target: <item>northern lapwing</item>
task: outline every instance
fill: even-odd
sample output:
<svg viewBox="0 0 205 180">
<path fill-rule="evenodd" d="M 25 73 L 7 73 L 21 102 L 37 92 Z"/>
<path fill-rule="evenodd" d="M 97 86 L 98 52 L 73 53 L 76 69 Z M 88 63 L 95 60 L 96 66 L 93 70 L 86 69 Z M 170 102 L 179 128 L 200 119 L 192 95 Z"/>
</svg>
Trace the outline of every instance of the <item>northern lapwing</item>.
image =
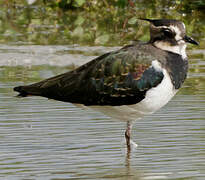
<svg viewBox="0 0 205 180">
<path fill-rule="evenodd" d="M 153 113 L 169 102 L 182 85 L 186 78 L 188 69 L 188 59 L 186 53 L 186 43 L 198 45 L 196 41 L 186 35 L 184 23 L 178 20 L 160 19 L 141 19 L 150 22 L 150 41 L 145 43 L 139 42 L 124 47 L 118 50 L 104 54 L 74 70 L 68 72 L 30 85 L 15 87 L 14 90 L 20 93 L 18 96 L 25 97 L 29 95 L 41 96 L 56 100 L 79 104 L 100 110 L 111 116 L 116 117 L 127 122 L 127 128 L 125 132 L 126 143 L 128 151 L 130 151 L 131 121 L 144 117 L 142 116 Z"/>
</svg>

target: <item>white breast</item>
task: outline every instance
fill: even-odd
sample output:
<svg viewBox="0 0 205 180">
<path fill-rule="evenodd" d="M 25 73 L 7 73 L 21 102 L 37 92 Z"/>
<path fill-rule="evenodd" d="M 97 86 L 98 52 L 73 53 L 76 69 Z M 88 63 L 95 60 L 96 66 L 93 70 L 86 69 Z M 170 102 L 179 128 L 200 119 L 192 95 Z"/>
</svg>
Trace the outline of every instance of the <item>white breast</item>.
<svg viewBox="0 0 205 180">
<path fill-rule="evenodd" d="M 158 110 L 170 101 L 172 97 L 176 94 L 177 90 L 174 89 L 173 85 L 169 76 L 166 70 L 164 69 L 163 71 L 164 77 L 161 83 L 157 86 L 148 90 L 144 99 L 139 103 L 135 105 L 132 105 L 134 109 L 134 106 L 140 113 L 145 114 L 149 114 L 154 112 Z"/>
<path fill-rule="evenodd" d="M 104 113 L 105 114 L 115 119 L 123 121 L 131 121 L 136 120 L 141 118 L 145 115 L 153 113 L 158 110 L 170 101 L 172 97 L 176 94 L 177 90 L 175 90 L 168 73 L 165 69 L 162 69 L 160 63 L 156 60 L 152 62 L 152 66 L 158 71 L 162 71 L 164 75 L 163 79 L 159 85 L 147 91 L 146 94 L 145 98 L 140 102 L 136 104 L 132 105 L 114 106 L 90 106 L 88 107 Z"/>
</svg>

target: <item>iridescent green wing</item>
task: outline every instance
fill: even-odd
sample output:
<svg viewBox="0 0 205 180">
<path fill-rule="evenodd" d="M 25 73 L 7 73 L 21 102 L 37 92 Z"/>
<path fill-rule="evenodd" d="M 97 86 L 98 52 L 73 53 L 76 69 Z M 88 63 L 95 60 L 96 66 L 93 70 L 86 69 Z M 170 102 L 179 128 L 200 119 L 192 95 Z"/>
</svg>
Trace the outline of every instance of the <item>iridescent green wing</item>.
<svg viewBox="0 0 205 180">
<path fill-rule="evenodd" d="M 72 95 L 69 99 L 70 102 L 81 103 L 87 105 L 117 105 L 134 104 L 139 102 L 145 98 L 146 91 L 158 85 L 162 81 L 163 77 L 163 73 L 155 69 L 152 65 L 152 61 L 156 59 L 150 55 L 145 51 L 141 51 L 134 46 L 128 46 L 118 51 L 112 52 L 104 55 L 79 68 L 74 73 L 78 74 L 79 78 L 75 84 L 76 88 Z"/>
<path fill-rule="evenodd" d="M 128 46 L 116 51 L 109 53 L 103 55 L 80 67 L 73 71 L 62 74 L 31 85 L 17 87 L 13 90 L 20 92 L 19 96 L 36 95 L 67 102 L 78 103 L 88 105 L 128 105 L 137 103 L 144 99 L 147 91 L 152 88 L 157 86 L 163 80 L 163 73 L 152 66 L 152 62 L 156 60 L 156 56 L 150 53 L 149 48 L 148 51 L 145 45 L 136 45 L 134 46 Z"/>
</svg>

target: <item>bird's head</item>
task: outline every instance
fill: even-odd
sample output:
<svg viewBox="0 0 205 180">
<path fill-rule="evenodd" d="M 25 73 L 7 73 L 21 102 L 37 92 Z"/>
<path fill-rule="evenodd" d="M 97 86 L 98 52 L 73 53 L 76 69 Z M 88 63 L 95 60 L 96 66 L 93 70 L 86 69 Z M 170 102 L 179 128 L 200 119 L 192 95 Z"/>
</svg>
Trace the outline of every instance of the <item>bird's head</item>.
<svg viewBox="0 0 205 180">
<path fill-rule="evenodd" d="M 182 55 L 185 59 L 186 57 L 186 53 L 185 51 L 186 47 L 186 43 L 190 43 L 193 44 L 198 45 L 198 44 L 195 40 L 188 36 L 186 34 L 185 26 L 183 22 L 177 20 L 163 19 L 152 20 L 150 19 L 142 19 L 150 22 L 150 44 L 151 42 L 154 46 L 163 50 L 169 51 Z"/>
</svg>

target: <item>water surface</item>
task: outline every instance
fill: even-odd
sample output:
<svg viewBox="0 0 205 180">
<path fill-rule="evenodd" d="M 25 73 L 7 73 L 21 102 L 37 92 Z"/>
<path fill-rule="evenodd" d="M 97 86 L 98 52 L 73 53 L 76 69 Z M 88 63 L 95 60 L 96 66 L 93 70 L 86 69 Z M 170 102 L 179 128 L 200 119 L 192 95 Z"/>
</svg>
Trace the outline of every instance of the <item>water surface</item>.
<svg viewBox="0 0 205 180">
<path fill-rule="evenodd" d="M 15 86 L 30 83 L 67 71 L 95 57 L 95 56 L 117 48 L 66 46 L 22 46 L 0 45 L 1 66 L 0 71 L 0 143 L 0 179 L 50 179 L 54 180 L 71 179 L 138 179 L 142 180 L 157 179 L 174 179 L 203 180 L 205 176 L 205 93 L 205 71 L 204 50 L 189 51 L 190 57 L 190 69 L 188 78 L 182 89 L 166 106 L 156 113 L 141 120 L 135 123 L 133 129 L 133 141 L 138 144 L 138 148 L 132 152 L 130 159 L 127 159 L 124 137 L 124 132 L 126 124 L 122 122 L 115 121 L 98 112 L 81 109 L 69 103 L 60 102 L 39 97 L 18 98 L 14 96 L 17 94 L 11 89 Z"/>
</svg>

